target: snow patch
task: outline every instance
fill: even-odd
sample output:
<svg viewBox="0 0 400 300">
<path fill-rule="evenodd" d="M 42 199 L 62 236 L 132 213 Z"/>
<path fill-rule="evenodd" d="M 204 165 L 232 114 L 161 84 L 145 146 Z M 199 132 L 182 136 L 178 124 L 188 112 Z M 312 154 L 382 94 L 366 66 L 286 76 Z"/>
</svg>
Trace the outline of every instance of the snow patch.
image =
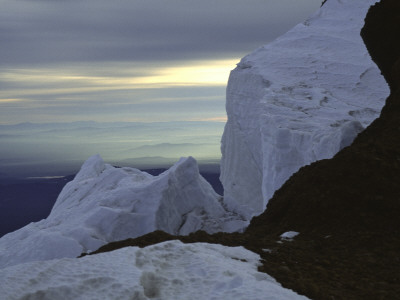
<svg viewBox="0 0 400 300">
<path fill-rule="evenodd" d="M 286 241 L 290 241 L 294 239 L 298 234 L 299 236 L 299 232 L 291 231 L 287 231 L 289 232 L 286 232 L 280 235 L 281 239 Z"/>
<path fill-rule="evenodd" d="M 184 244 L 178 241 L 169 241 L 141 249 L 137 247 L 129 247 L 107 253 L 84 257 L 80 259 L 58 259 L 42 262 L 33 262 L 10 267 L 0 270 L 0 289 L 5 299 L 162 299 L 259 299 L 281 300 L 308 299 L 280 286 L 273 278 L 266 274 L 257 271 L 260 256 L 241 247 L 228 247 L 203 243 L 189 244 Z"/>
</svg>

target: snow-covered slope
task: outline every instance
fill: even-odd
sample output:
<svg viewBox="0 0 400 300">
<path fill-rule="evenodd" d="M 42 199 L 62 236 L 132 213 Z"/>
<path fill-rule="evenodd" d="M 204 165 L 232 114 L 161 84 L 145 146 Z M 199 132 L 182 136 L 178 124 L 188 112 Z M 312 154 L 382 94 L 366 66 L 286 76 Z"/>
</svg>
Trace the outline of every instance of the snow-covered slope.
<svg viewBox="0 0 400 300">
<path fill-rule="evenodd" d="M 230 248 L 219 245 L 197 243 L 185 245 L 178 241 L 170 241 L 141 249 L 134 247 L 129 247 L 107 253 L 89 256 L 79 259 L 60 259 L 43 262 L 34 262 L 11 267 L 0 270 L 0 289 L 2 299 L 97 299 L 134 299 L 138 300 L 151 299 L 257 299 L 283 300 L 308 299 L 280 286 L 275 280 L 266 274 L 258 272 L 259 256 L 241 247 Z"/>
<path fill-rule="evenodd" d="M 227 90 L 227 101 L 226 106 L 228 119 L 222 140 L 221 180 L 225 189 L 224 200 L 227 205 L 249 218 L 253 215 L 261 213 L 274 192 L 295 172 L 302 166 L 317 160 L 331 157 L 344 147 L 350 144 L 358 133 L 377 117 L 389 92 L 387 85 L 376 66 L 372 61 L 360 36 L 366 13 L 375 0 L 332 0 L 326 2 L 320 10 L 305 22 L 297 26 L 273 42 L 256 50 L 241 60 L 236 69 L 231 72 Z"/>
<path fill-rule="evenodd" d="M 200 175 L 196 161 L 192 158 L 183 158 L 167 171 L 157 177 L 133 168 L 116 168 L 103 162 L 100 156 L 96 155 L 87 160 L 73 180 L 65 186 L 58 198 L 48 218 L 38 222 L 29 224 L 21 229 L 6 235 L 0 239 L 0 268 L 24 262 L 66 257 L 75 257 L 83 252 L 95 250 L 106 243 L 113 241 L 140 236 L 158 229 L 173 234 L 184 235 L 201 229 L 211 233 L 219 231 L 231 232 L 245 227 L 247 223 L 233 214 L 226 212 L 220 202 L 220 196 L 216 194 L 209 183 Z"/>
</svg>

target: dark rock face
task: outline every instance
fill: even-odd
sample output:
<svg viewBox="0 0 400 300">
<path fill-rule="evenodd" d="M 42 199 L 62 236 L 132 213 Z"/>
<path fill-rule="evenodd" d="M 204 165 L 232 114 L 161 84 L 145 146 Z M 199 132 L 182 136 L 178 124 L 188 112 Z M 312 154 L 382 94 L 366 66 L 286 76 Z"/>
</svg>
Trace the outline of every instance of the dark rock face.
<svg viewBox="0 0 400 300">
<path fill-rule="evenodd" d="M 332 159 L 318 162 L 303 168 L 296 174 L 276 193 L 263 214 L 253 220 L 246 233 L 261 237 L 267 232 L 276 234 L 288 230 L 300 231 L 307 241 L 319 244 L 315 249 L 305 242 L 302 247 L 300 242 L 289 246 L 298 262 L 309 268 L 308 273 L 315 273 L 314 279 L 305 284 L 311 286 L 311 281 L 326 286 L 326 295 L 315 290 L 311 291 L 301 287 L 302 280 L 286 279 L 291 274 L 284 274 L 272 269 L 265 263 L 266 270 L 293 287 L 319 299 L 329 299 L 328 295 L 341 298 L 395 299 L 399 298 L 400 284 L 400 260 L 398 255 L 400 248 L 400 77 L 400 2 L 395 0 L 383 0 L 371 8 L 366 18 L 366 24 L 362 31 L 362 36 L 373 59 L 381 70 L 391 89 L 390 95 L 380 117 L 361 133 L 350 147 L 344 149 Z M 347 289 L 348 295 L 338 293 L 333 289 Z M 342 279 L 329 282 L 329 278 L 334 278 L 339 274 Z M 310 251 L 308 255 L 300 254 L 300 250 Z M 317 278 L 324 278 L 330 283 L 323 283 Z M 291 259 L 290 268 L 296 269 Z M 271 256 L 269 260 L 273 261 L 277 258 Z"/>
<path fill-rule="evenodd" d="M 288 230 L 300 231 L 303 236 L 297 242 L 280 249 L 280 252 L 265 257 L 264 269 L 284 284 L 313 298 L 322 299 L 399 299 L 400 283 L 400 104 L 400 2 L 396 0 L 383 0 L 371 8 L 366 18 L 365 26 L 362 31 L 362 36 L 373 59 L 381 70 L 391 89 L 391 93 L 379 118 L 357 137 L 353 144 L 339 152 L 333 159 L 317 162 L 300 170 L 276 193 L 263 214 L 253 220 L 246 233 L 263 239 L 266 233 L 279 233 Z M 280 259 L 284 260 L 291 272 L 281 272 L 277 267 L 271 267 Z"/>
<path fill-rule="evenodd" d="M 376 63 L 381 70 L 383 75 L 394 93 L 399 87 L 400 74 L 398 73 L 399 68 L 400 46 L 399 36 L 400 32 L 400 1 L 384 0 L 374 5 L 370 10 L 366 18 L 366 23 L 361 32 L 361 34 L 374 62 Z"/>
<path fill-rule="evenodd" d="M 263 265 L 259 269 L 275 277 L 282 285 L 314 299 L 400 299 L 400 0 L 383 0 L 371 8 L 366 18 L 366 24 L 362 31 L 362 36 L 373 59 L 378 65 L 390 86 L 391 93 L 380 117 L 358 136 L 352 145 L 344 149 L 331 159 L 317 162 L 302 168 L 288 180 L 269 202 L 265 212 L 253 220 L 244 234 L 219 234 L 210 236 L 201 231 L 185 237 L 172 237 L 156 232 L 136 240 L 125 241 L 121 245 L 138 245 L 143 246 L 159 241 L 178 238 L 185 242 L 200 242 L 220 243 L 230 246 L 241 245 L 260 254 L 263 259 Z M 301 232 L 292 242 L 277 243 L 280 234 L 288 230 Z M 115 244 L 107 250 L 115 249 L 119 245 Z"/>
<path fill-rule="evenodd" d="M 351 146 L 344 149 L 332 159 L 320 161 L 303 168 L 296 174 L 277 192 L 269 203 L 266 212 L 252 221 L 249 231 L 264 228 L 284 230 L 288 229 L 309 232 L 322 232 L 358 230 L 387 230 L 391 232 L 398 229 L 400 224 L 400 184 L 400 130 L 400 1 L 392 0 L 384 0 L 371 8 L 366 18 L 366 24 L 362 31 L 362 36 L 373 59 L 381 70 L 384 76 L 390 85 L 391 93 L 379 118 L 372 123 L 366 130 L 359 135 Z"/>
</svg>

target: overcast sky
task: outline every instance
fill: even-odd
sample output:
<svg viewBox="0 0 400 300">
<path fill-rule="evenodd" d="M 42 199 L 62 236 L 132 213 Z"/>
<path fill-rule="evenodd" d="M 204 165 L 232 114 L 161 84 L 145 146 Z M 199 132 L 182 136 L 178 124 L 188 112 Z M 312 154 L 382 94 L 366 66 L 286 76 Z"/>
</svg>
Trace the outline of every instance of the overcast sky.
<svg viewBox="0 0 400 300">
<path fill-rule="evenodd" d="M 80 120 L 115 121 L 225 120 L 225 88 L 229 73 L 241 57 L 278 36 L 306 18 L 320 6 L 321 0 L 128 0 L 0 0 L 0 123 L 76 121 Z"/>
</svg>

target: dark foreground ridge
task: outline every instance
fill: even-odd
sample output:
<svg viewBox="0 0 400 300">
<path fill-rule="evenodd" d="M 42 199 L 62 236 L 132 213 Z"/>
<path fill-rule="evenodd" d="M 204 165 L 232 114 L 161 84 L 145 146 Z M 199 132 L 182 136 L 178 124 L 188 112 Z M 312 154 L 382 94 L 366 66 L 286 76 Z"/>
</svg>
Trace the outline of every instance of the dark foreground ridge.
<svg viewBox="0 0 400 300">
<path fill-rule="evenodd" d="M 391 93 L 380 117 L 358 136 L 352 145 L 339 152 L 333 159 L 320 161 L 302 168 L 288 180 L 269 202 L 266 211 L 258 217 L 254 218 L 245 233 L 207 235 L 203 232 L 197 232 L 185 237 L 176 237 L 158 231 L 139 238 L 109 244 L 101 248 L 97 252 L 109 251 L 126 246 L 144 246 L 172 239 L 179 239 L 185 242 L 199 242 L 218 243 L 230 246 L 241 245 L 261 255 L 263 264 L 260 269 L 276 278 L 281 284 L 313 299 L 400 299 L 400 113 L 400 0 L 383 0 L 371 8 L 367 16 L 365 26 L 362 31 L 362 36 L 373 59 L 380 68 L 391 88 Z M 277 243 L 280 234 L 289 230 L 301 232 L 293 241 Z"/>
</svg>

